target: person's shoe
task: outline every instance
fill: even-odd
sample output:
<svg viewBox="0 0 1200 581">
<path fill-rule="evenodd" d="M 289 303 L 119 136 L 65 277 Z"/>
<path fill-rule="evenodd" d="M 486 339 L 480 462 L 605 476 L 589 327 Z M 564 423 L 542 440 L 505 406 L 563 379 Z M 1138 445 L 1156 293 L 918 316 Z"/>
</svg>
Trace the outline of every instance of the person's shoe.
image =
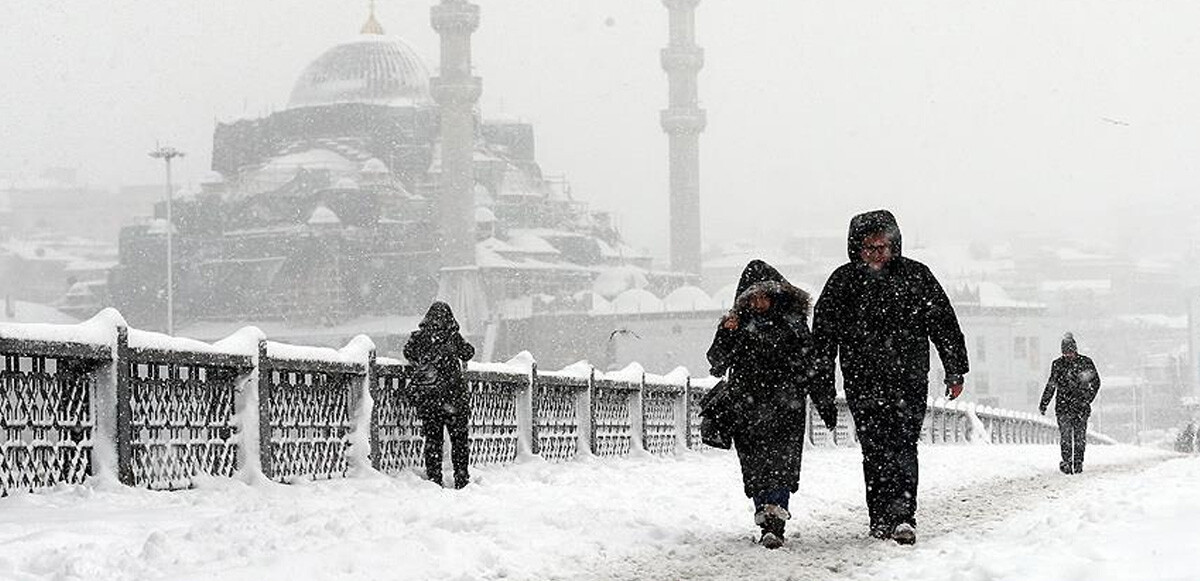
<svg viewBox="0 0 1200 581">
<path fill-rule="evenodd" d="M 1073 473 L 1078 474 L 1082 472 L 1083 470 L 1082 465 L 1076 465 L 1075 467 L 1074 465 Z"/>
<path fill-rule="evenodd" d="M 916 541 L 916 536 L 915 527 L 907 523 L 901 523 L 896 526 L 892 533 L 891 537 L 897 544 L 904 545 L 913 545 Z"/>
<path fill-rule="evenodd" d="M 469 484 L 469 478 L 455 478 L 455 482 L 454 485 L 455 489 L 461 489 L 465 487 Z"/>
<path fill-rule="evenodd" d="M 1060 471 L 1065 474 L 1072 474 L 1073 472 L 1072 466 L 1066 462 L 1060 462 Z"/>
<path fill-rule="evenodd" d="M 889 539 L 893 528 L 886 525 L 878 524 L 871 527 L 869 533 L 870 536 L 877 539 Z"/>
<path fill-rule="evenodd" d="M 772 532 L 764 531 L 760 540 L 760 544 L 761 544 L 768 549 L 779 549 L 783 544 L 783 538 L 780 536 Z"/>
</svg>

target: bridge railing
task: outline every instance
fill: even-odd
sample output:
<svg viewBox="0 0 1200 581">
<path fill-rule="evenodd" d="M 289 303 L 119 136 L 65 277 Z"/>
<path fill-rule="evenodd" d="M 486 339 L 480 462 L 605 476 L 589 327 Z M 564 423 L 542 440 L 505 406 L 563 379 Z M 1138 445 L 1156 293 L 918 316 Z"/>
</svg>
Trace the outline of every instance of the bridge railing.
<svg viewBox="0 0 1200 581">
<path fill-rule="evenodd" d="M 361 335 L 341 350 L 276 343 L 249 327 L 214 345 L 128 328 L 117 312 L 109 309 L 81 325 L 0 325 L 0 495 L 105 477 L 132 486 L 156 489 L 188 488 L 204 478 L 243 475 L 285 482 L 344 477 L 363 467 L 391 474 L 423 465 L 424 442 L 419 418 L 407 399 L 408 366 L 400 360 L 376 356 L 372 341 Z M 700 449 L 698 400 L 717 382 L 712 377 L 692 378 L 681 368 L 665 376 L 648 374 L 636 364 L 608 374 L 582 362 L 559 371 L 542 371 L 527 353 L 507 363 L 469 363 L 465 373 L 471 397 L 470 445 L 474 464 L 508 464 L 528 455 L 559 463 L 582 456 L 673 455 L 688 449 Z M 1039 416 L 938 400 L 930 402 L 921 440 L 932 445 L 978 441 L 1019 444 L 1057 442 L 1055 424 Z M 839 397 L 839 427 L 831 434 L 810 407 L 805 436 L 813 445 L 854 446 L 857 440 L 849 410 Z"/>
</svg>

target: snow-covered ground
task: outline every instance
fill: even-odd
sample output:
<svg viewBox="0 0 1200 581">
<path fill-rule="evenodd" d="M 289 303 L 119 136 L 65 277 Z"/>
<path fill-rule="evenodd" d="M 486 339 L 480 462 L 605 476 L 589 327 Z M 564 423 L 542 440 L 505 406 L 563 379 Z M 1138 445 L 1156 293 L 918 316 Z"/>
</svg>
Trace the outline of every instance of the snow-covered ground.
<svg viewBox="0 0 1200 581">
<path fill-rule="evenodd" d="M 0 580 L 188 579 L 192 580 L 621 579 L 923 579 L 1027 580 L 1032 579 L 1200 579 L 1200 458 L 1124 446 L 1091 446 L 1084 474 L 1066 477 L 1057 471 L 1057 446 L 923 446 L 918 544 L 910 548 L 868 538 L 857 449 L 807 449 L 800 493 L 793 500 L 787 545 L 773 552 L 756 545 L 749 503 L 742 495 L 735 456 L 726 452 L 689 453 L 680 458 L 590 459 L 554 465 L 531 459 L 515 466 L 475 468 L 473 485 L 461 491 L 437 488 L 410 473 L 394 478 L 373 475 L 293 486 L 212 479 L 196 490 L 162 493 L 105 486 L 76 486 L 0 499 Z"/>
</svg>

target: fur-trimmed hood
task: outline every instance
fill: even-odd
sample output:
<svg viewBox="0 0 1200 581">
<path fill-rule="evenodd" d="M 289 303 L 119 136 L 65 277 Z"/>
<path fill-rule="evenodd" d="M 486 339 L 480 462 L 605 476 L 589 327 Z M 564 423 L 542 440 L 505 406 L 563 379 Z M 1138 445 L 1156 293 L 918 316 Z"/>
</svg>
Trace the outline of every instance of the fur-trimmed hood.
<svg viewBox="0 0 1200 581">
<path fill-rule="evenodd" d="M 738 313 L 748 312 L 750 308 L 749 303 L 752 296 L 760 292 L 766 293 L 771 299 L 772 305 L 769 312 L 776 312 L 786 315 L 800 316 L 807 320 L 812 301 L 811 296 L 807 292 L 785 281 L 766 280 L 749 285 L 743 292 L 739 294 L 733 306 L 733 312 Z"/>
</svg>

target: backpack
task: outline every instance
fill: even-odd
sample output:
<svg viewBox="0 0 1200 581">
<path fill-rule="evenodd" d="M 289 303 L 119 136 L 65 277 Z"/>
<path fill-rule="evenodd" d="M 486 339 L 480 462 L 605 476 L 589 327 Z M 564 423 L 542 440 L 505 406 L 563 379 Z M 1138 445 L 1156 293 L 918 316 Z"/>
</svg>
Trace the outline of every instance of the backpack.
<svg viewBox="0 0 1200 581">
<path fill-rule="evenodd" d="M 437 407 L 443 390 L 441 375 L 435 359 L 421 363 L 411 363 L 410 373 L 407 385 L 407 398 L 420 414 Z"/>
</svg>

